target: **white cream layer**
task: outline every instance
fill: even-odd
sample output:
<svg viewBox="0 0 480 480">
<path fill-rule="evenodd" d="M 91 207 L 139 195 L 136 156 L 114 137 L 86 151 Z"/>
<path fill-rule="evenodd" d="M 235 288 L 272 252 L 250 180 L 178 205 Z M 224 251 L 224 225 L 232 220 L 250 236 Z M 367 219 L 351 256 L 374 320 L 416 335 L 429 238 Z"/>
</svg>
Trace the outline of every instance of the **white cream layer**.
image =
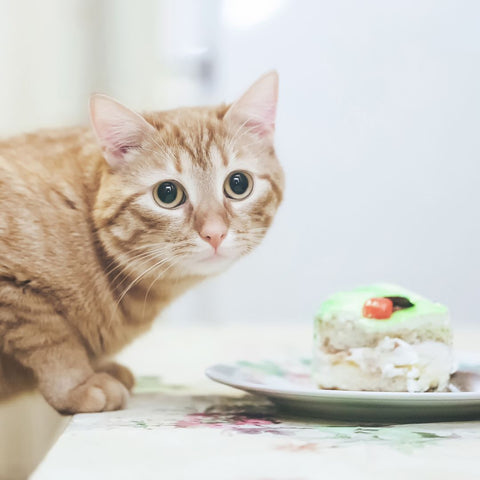
<svg viewBox="0 0 480 480">
<path fill-rule="evenodd" d="M 332 388 L 348 390 L 404 391 L 413 392 L 422 392 L 430 390 L 442 391 L 446 390 L 449 382 L 450 376 L 456 369 L 451 347 L 444 343 L 433 341 L 427 341 L 414 344 L 410 344 L 398 338 L 385 337 L 374 347 L 352 348 L 335 353 L 327 352 L 320 347 L 316 347 L 314 353 L 313 373 L 315 381 L 322 388 Z"/>
</svg>

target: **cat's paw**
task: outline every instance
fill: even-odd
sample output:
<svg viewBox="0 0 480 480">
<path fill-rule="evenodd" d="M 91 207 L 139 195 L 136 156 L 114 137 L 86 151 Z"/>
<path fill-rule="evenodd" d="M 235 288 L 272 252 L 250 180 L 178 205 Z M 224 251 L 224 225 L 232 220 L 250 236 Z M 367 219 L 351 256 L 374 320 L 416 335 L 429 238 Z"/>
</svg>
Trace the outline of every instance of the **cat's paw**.
<svg viewBox="0 0 480 480">
<path fill-rule="evenodd" d="M 82 384 L 69 391 L 66 398 L 51 399 L 50 403 L 60 412 L 72 414 L 77 413 L 88 413 L 117 410 L 124 407 L 129 396 L 128 391 L 122 383 L 108 374 L 103 373 L 95 373 Z"/>
<path fill-rule="evenodd" d="M 114 362 L 110 362 L 101 365 L 95 370 L 98 372 L 103 372 L 107 373 L 122 383 L 127 389 L 127 390 L 131 391 L 135 383 L 135 378 L 131 371 L 126 367 L 120 364 Z"/>
</svg>

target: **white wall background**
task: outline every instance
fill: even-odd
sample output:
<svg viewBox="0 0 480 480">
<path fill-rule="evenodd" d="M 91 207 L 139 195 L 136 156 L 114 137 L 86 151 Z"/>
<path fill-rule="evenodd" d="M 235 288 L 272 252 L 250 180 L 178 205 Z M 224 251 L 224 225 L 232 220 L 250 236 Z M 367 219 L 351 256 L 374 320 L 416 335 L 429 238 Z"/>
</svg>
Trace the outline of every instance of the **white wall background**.
<svg viewBox="0 0 480 480">
<path fill-rule="evenodd" d="M 456 323 L 479 322 L 480 264 L 480 3 L 472 1 L 276 1 L 256 1 L 231 2 L 229 11 L 249 8 L 252 22 L 260 5 L 278 5 L 279 9 L 263 22 L 248 25 L 248 20 L 223 24 L 219 63 L 219 91 L 231 98 L 258 75 L 269 68 L 278 68 L 281 80 L 280 103 L 277 136 L 278 153 L 286 170 L 287 190 L 283 207 L 268 238 L 256 253 L 233 268 L 229 273 L 190 295 L 199 307 L 191 316 L 216 320 L 249 321 L 273 320 L 309 321 L 322 298 L 333 291 L 380 280 L 399 283 L 449 305 Z M 202 305 L 205 296 L 209 309 Z"/>
<path fill-rule="evenodd" d="M 102 0 L 0 0 L 0 133 L 8 134 L 24 129 L 86 121 L 86 100 L 91 90 L 109 93 L 136 108 L 160 108 L 234 98 L 262 72 L 277 67 L 281 80 L 277 149 L 286 171 L 287 189 L 284 203 L 264 245 L 225 274 L 186 295 L 164 315 L 167 322 L 309 321 L 320 300 L 333 291 L 380 280 L 400 283 L 450 305 L 456 323 L 478 322 L 480 224 L 478 216 L 480 168 L 480 3 L 473 1 L 421 1 L 209 0 L 145 0 L 141 2 Z"/>
</svg>

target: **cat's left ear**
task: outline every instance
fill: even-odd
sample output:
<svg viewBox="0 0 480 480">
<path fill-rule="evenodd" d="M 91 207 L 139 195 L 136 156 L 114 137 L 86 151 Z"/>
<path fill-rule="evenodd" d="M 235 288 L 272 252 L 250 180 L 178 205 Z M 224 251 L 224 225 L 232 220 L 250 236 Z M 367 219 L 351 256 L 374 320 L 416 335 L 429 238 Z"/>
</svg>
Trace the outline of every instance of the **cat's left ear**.
<svg viewBox="0 0 480 480">
<path fill-rule="evenodd" d="M 99 94 L 95 94 L 90 97 L 90 117 L 93 130 L 96 135 L 105 157 L 108 163 L 114 168 L 118 167 L 125 163 L 128 159 L 128 154 L 133 150 L 140 148 L 145 137 L 150 133 L 154 133 L 154 127 L 147 122 L 142 116 L 113 99 L 105 95 Z"/>
<path fill-rule="evenodd" d="M 240 127 L 243 126 L 262 137 L 272 138 L 274 133 L 278 96 L 278 88 L 279 80 L 277 71 L 272 71 L 265 74 L 256 81 L 228 110 L 224 118 L 226 122 L 232 122 Z"/>
</svg>

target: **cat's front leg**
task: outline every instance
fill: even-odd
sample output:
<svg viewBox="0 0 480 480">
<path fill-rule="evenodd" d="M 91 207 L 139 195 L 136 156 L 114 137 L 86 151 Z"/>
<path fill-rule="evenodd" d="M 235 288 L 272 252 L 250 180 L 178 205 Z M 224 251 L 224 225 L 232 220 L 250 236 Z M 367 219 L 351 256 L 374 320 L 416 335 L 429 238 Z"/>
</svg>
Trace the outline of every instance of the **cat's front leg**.
<svg viewBox="0 0 480 480">
<path fill-rule="evenodd" d="M 105 372 L 94 372 L 85 348 L 65 320 L 52 309 L 42 305 L 41 312 L 37 302 L 36 308 L 32 310 L 19 307 L 0 311 L 1 350 L 16 359 L 22 365 L 32 370 L 36 378 L 38 388 L 45 398 L 54 408 L 63 413 L 95 412 L 120 409 L 124 406 L 128 397 L 128 391 L 120 381 Z"/>
<path fill-rule="evenodd" d="M 124 407 L 128 398 L 128 391 L 121 382 L 106 372 L 95 372 L 91 366 L 86 352 L 82 345 L 70 336 L 65 336 L 56 331 L 56 335 L 51 335 L 49 342 L 29 342 L 28 348 L 21 351 L 17 350 L 15 356 L 26 366 L 31 368 L 37 378 L 39 390 L 50 404 L 61 413 L 80 413 L 116 410 Z"/>
</svg>

